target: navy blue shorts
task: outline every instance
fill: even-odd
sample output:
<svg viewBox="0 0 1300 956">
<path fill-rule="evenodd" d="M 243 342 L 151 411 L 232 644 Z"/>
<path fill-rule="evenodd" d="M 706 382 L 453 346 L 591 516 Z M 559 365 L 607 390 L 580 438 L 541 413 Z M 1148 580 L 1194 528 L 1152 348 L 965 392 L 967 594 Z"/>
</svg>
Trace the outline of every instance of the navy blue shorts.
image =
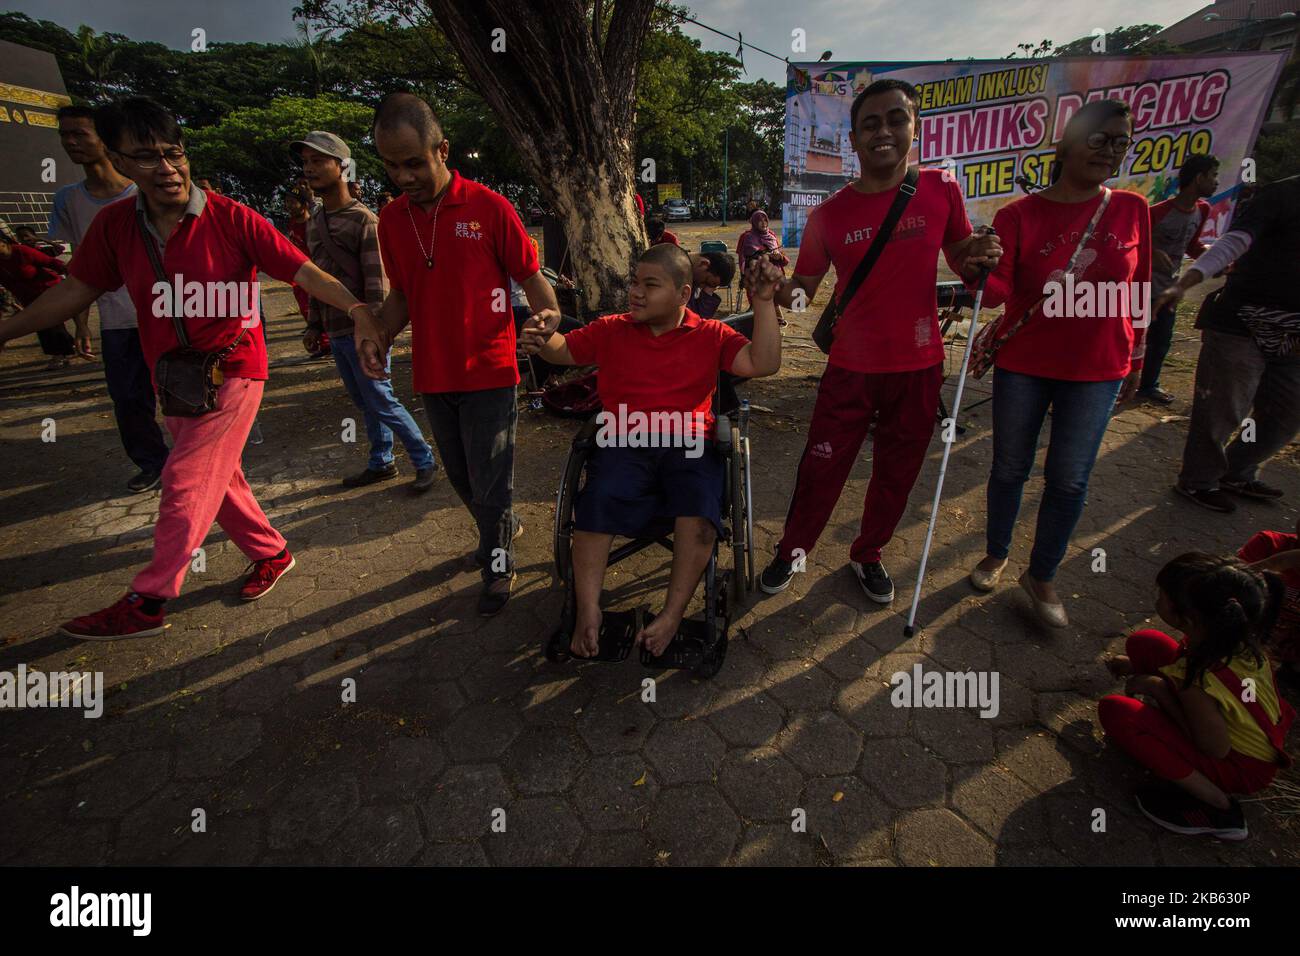
<svg viewBox="0 0 1300 956">
<path fill-rule="evenodd" d="M 717 532 L 721 534 L 721 515 L 725 486 L 725 461 L 715 450 L 706 446 L 699 457 L 687 457 L 685 448 L 642 448 L 608 447 L 596 448 L 586 465 L 586 482 L 575 503 L 575 526 L 578 530 L 634 537 L 654 531 L 670 531 L 676 517 L 701 517 L 711 522 Z"/>
</svg>

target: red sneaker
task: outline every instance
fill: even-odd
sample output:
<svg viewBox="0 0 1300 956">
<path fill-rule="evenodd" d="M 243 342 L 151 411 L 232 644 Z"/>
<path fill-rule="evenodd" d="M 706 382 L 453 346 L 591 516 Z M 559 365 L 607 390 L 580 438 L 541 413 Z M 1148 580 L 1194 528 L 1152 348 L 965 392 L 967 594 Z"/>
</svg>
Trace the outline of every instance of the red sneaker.
<svg viewBox="0 0 1300 956">
<path fill-rule="evenodd" d="M 171 625 L 164 623 L 164 613 L 161 609 L 155 615 L 144 612 L 140 596 L 132 591 L 114 604 L 97 612 L 68 621 L 59 628 L 61 633 L 78 639 L 107 641 L 116 639 L 145 637 L 159 634 Z"/>
<path fill-rule="evenodd" d="M 283 575 L 294 567 L 296 562 L 292 555 L 286 548 L 282 557 L 264 559 L 252 563 L 250 572 L 241 589 L 241 598 L 246 601 L 256 600 L 268 593 Z"/>
</svg>

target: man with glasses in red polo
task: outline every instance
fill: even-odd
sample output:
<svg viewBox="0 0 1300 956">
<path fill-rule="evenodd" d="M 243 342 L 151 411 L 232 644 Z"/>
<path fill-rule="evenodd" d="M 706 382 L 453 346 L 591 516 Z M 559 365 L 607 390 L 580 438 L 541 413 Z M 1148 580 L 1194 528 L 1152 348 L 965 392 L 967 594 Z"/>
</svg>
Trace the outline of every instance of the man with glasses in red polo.
<svg viewBox="0 0 1300 956">
<path fill-rule="evenodd" d="M 267 373 L 267 352 L 260 326 L 256 283 L 258 270 L 303 287 L 310 295 L 357 317 L 368 309 L 336 280 L 316 267 L 263 217 L 243 204 L 192 185 L 181 129 L 171 114 L 148 98 L 132 97 L 97 110 L 94 123 L 118 170 L 137 184 L 136 193 L 99 211 L 69 265 L 69 278 L 40 296 L 16 318 L 0 326 L 0 347 L 8 340 L 53 326 L 87 308 L 105 292 L 125 285 L 137 313 L 142 351 L 155 381 L 158 359 L 181 346 L 172 313 L 180 316 L 192 349 L 222 355 L 214 381 L 218 383 L 217 408 L 195 415 L 164 417 L 174 443 L 162 474 L 162 488 L 151 562 L 132 580 L 130 592 L 109 607 L 63 624 L 61 632 L 80 639 L 105 640 L 153 635 L 165 630 L 163 603 L 176 596 L 192 559 L 215 519 L 252 563 L 240 597 L 252 601 L 266 594 L 295 563 L 283 537 L 270 524 L 243 476 L 240 457 L 259 406 Z M 169 287 L 184 289 L 184 302 L 174 302 Z"/>
</svg>

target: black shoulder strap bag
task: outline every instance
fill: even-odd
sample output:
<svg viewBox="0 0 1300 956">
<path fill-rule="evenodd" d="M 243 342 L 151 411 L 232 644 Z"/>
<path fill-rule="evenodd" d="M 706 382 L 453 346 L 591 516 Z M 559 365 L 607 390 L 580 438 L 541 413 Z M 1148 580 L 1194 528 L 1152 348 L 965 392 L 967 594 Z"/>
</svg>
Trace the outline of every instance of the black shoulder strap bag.
<svg viewBox="0 0 1300 956">
<path fill-rule="evenodd" d="M 164 416 L 197 417 L 218 409 L 218 390 L 224 379 L 220 366 L 220 361 L 230 354 L 242 339 L 246 329 L 242 328 L 233 342 L 218 352 L 210 353 L 192 348 L 182 319 L 180 305 L 169 295 L 169 310 L 180 347 L 161 355 L 156 362 L 154 373 L 160 408 Z M 165 285 L 169 285 L 158 250 L 148 231 L 144 209 L 137 209 L 137 216 L 140 233 L 157 280 Z"/>
<path fill-rule="evenodd" d="M 918 167 L 913 166 L 908 169 L 892 204 L 871 245 L 850 278 L 838 301 L 833 297 L 821 315 L 812 335 L 813 340 L 824 353 L 829 354 L 833 343 L 835 325 L 850 303 L 867 277 L 897 225 L 907 204 L 915 193 L 919 174 Z"/>
</svg>

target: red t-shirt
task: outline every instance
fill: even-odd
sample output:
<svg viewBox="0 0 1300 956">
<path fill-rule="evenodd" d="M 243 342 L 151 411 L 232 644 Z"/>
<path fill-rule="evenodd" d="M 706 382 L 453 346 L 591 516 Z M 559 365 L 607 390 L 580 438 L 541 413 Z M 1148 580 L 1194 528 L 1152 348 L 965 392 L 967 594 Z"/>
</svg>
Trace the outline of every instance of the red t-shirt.
<svg viewBox="0 0 1300 956">
<path fill-rule="evenodd" d="M 30 305 L 47 289 L 57 284 L 68 270 L 61 261 L 25 245 L 14 243 L 11 247 L 11 255 L 7 258 L 0 258 L 0 283 L 25 307 Z"/>
<path fill-rule="evenodd" d="M 163 271 L 169 284 L 182 283 L 183 322 L 192 347 L 213 353 L 227 347 L 243 331 L 238 347 L 220 363 L 225 376 L 262 380 L 267 379 L 267 356 L 264 335 L 257 325 L 259 305 L 252 293 L 259 269 L 281 281 L 290 282 L 307 258 L 264 217 L 236 200 L 209 191 L 200 215 L 187 212 L 161 251 Z M 105 206 L 93 220 L 68 267 L 71 275 L 95 288 L 109 291 L 125 285 L 137 313 L 142 350 L 151 372 L 159 356 L 180 346 L 173 324 L 153 292 L 157 280 L 144 243 L 157 241 L 149 233 L 142 234 L 136 215 L 136 196 Z M 191 282 L 204 294 L 201 301 L 188 293 Z M 189 314 L 189 302 L 199 303 L 200 315 Z M 233 296 L 226 295 L 227 283 L 239 283 Z M 222 302 L 214 295 L 220 285 Z"/>
<path fill-rule="evenodd" d="M 451 182 L 433 213 L 427 214 L 405 194 L 384 206 L 379 215 L 378 232 L 383 263 L 392 289 L 405 295 L 411 320 L 414 390 L 423 393 L 470 391 L 518 385 L 514 320 L 509 298 L 509 279 L 521 284 L 539 271 L 537 253 L 512 204 L 499 194 L 453 171 Z M 433 253 L 433 268 L 428 268 L 420 243 Z M 436 217 L 437 236 L 432 235 Z"/>
<path fill-rule="evenodd" d="M 729 371 L 737 354 L 750 340 L 724 323 L 702 318 L 687 308 L 680 326 L 656 336 L 645 323 L 634 322 L 629 314 L 606 315 L 564 336 L 570 353 L 577 365 L 598 365 L 597 386 L 603 410 L 620 416 L 620 405 L 626 407 L 626 413 L 702 413 L 707 435 L 712 433 L 713 417 L 711 405 L 719 371 Z M 696 434 L 694 415 L 685 420 L 691 434 Z"/>
<path fill-rule="evenodd" d="M 1046 282 L 1059 281 L 1101 199 L 1100 195 L 1084 203 L 1060 203 L 1033 194 L 1006 205 L 994 216 L 994 227 L 1004 251 L 997 268 L 986 283 L 983 306 L 994 307 L 1006 302 L 1006 315 L 1021 316 L 1043 297 Z M 1072 381 L 1104 381 L 1120 379 L 1141 366 L 1145 328 L 1133 329 L 1132 302 L 1118 314 L 1101 317 L 1046 316 L 1041 308 L 997 351 L 996 367 L 1023 374 Z M 1074 273 L 1075 291 L 1100 283 L 1149 283 L 1151 271 L 1151 230 L 1149 206 L 1140 194 L 1114 189 L 1109 206 L 1076 263 Z"/>
<path fill-rule="evenodd" d="M 1272 631 L 1271 638 L 1274 652 L 1282 660 L 1300 664 L 1300 571 L 1287 571 L 1280 574 L 1286 588 L 1282 606 Z M 1300 537 L 1293 533 L 1285 533 L 1265 530 L 1257 533 L 1239 550 L 1238 557 L 1248 563 L 1258 562 L 1280 552 L 1295 550 L 1300 547 Z"/>
<path fill-rule="evenodd" d="M 944 360 L 944 350 L 938 324 L 936 285 L 940 249 L 969 236 L 972 230 L 957 181 L 946 181 L 941 169 L 921 169 L 915 193 L 877 262 L 837 323 L 828 363 L 859 373 L 905 372 L 928 368 Z M 793 273 L 803 276 L 820 277 L 833 265 L 837 276 L 835 294 L 838 299 L 875 236 L 897 194 L 898 188 L 867 195 L 847 185 L 809 213 Z"/>
</svg>

